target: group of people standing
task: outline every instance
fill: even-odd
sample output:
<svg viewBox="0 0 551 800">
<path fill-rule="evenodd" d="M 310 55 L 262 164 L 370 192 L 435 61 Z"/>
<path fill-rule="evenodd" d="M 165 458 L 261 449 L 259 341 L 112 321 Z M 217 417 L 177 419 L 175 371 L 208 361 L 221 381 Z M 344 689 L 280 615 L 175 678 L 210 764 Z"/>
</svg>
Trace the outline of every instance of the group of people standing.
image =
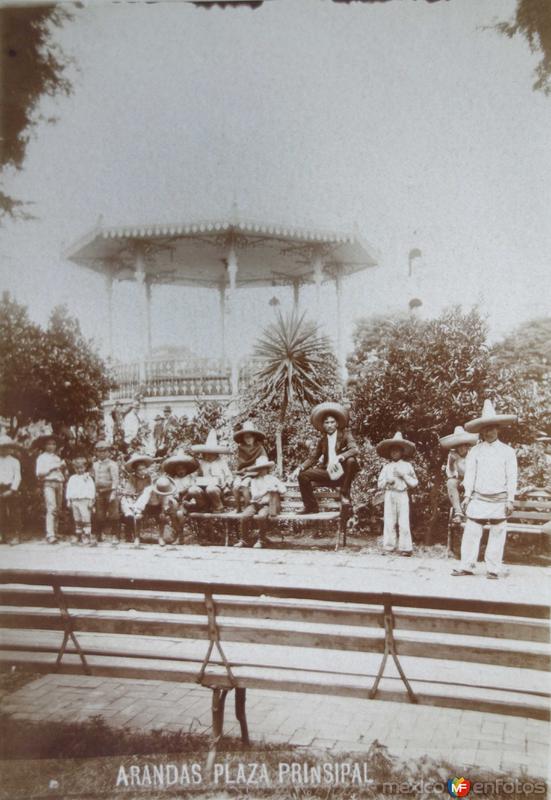
<svg viewBox="0 0 551 800">
<path fill-rule="evenodd" d="M 103 440 L 97 441 L 92 464 L 78 454 L 69 465 L 58 451 L 59 439 L 54 435 L 41 436 L 37 446 L 36 475 L 41 484 L 45 509 L 45 541 L 56 544 L 60 512 L 64 499 L 74 519 L 74 542 L 93 545 L 101 537 L 120 542 L 122 521 L 125 537 L 140 544 L 145 517 L 154 517 L 159 529 L 159 543 L 177 540 L 183 530 L 186 516 L 192 513 L 206 514 L 223 512 L 230 495 L 240 520 L 240 536 L 236 546 L 263 547 L 267 520 L 278 513 L 287 486 L 272 473 L 275 465 L 268 457 L 265 434 L 251 421 L 245 421 L 234 434 L 235 450 L 218 442 L 215 430 L 202 442 L 155 457 L 135 451 L 121 467 L 111 456 L 111 445 Z M 499 430 L 517 420 L 515 415 L 497 414 L 490 401 L 485 401 L 482 415 L 440 439 L 441 446 L 449 451 L 446 468 L 448 492 L 454 524 L 464 524 L 460 566 L 451 573 L 456 577 L 474 574 L 483 527 L 489 525 L 489 539 L 485 557 L 488 578 L 496 578 L 500 573 L 506 536 L 507 517 L 511 514 L 517 486 L 517 464 L 514 450 L 499 440 Z M 321 485 L 339 488 L 342 506 L 350 505 L 351 485 L 359 470 L 359 450 L 348 427 L 348 413 L 340 403 L 325 402 L 312 409 L 310 421 L 319 434 L 318 442 L 306 459 L 289 476 L 298 481 L 303 504 L 298 515 L 314 515 L 319 511 L 314 487 Z M 409 492 L 419 484 L 411 461 L 417 446 L 399 433 L 376 444 L 377 453 L 387 461 L 378 477 L 379 502 L 384 502 L 383 550 L 410 557 L 413 550 L 409 515 Z M 0 524 L 2 534 L 17 518 L 21 474 L 16 444 L 6 435 L 0 437 Z M 167 432 L 178 422 L 166 406 L 156 452 L 162 451 Z M 233 454 L 235 466 L 233 473 L 227 461 Z M 257 531 L 252 535 L 254 517 Z"/>
</svg>

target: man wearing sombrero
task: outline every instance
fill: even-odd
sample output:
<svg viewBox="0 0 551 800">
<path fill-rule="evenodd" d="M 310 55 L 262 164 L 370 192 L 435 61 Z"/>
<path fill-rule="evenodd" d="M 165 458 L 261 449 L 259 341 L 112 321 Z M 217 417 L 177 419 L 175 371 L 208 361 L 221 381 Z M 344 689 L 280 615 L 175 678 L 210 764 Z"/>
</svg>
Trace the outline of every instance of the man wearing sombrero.
<svg viewBox="0 0 551 800">
<path fill-rule="evenodd" d="M 131 535 L 136 546 L 140 544 L 138 525 L 139 515 L 135 507 L 136 502 L 146 488 L 151 485 L 151 477 L 148 472 L 148 468 L 154 463 L 154 459 L 145 454 L 135 453 L 126 461 L 124 466 L 125 472 L 124 479 L 119 485 L 120 505 L 127 536 Z"/>
<path fill-rule="evenodd" d="M 506 518 L 512 513 L 517 486 L 517 459 L 513 449 L 499 440 L 498 435 L 500 429 L 516 421 L 518 416 L 511 414 L 497 414 L 490 400 L 485 400 L 481 417 L 466 423 L 464 428 L 471 433 L 479 433 L 482 441 L 473 447 L 467 455 L 464 482 L 465 495 L 464 506 L 467 518 L 462 539 L 460 568 L 452 571 L 453 576 L 473 576 L 478 557 L 479 547 L 484 525 L 489 525 L 489 535 L 485 555 L 487 578 L 497 579 L 501 569 L 507 530 Z"/>
<path fill-rule="evenodd" d="M 199 467 L 199 462 L 189 455 L 182 453 L 175 453 L 163 461 L 162 466 L 164 472 L 173 480 L 175 488 L 174 498 L 176 504 L 170 504 L 167 512 L 170 516 L 174 527 L 181 535 L 184 518 L 187 514 L 187 503 L 191 501 L 190 490 L 195 484 L 195 475 Z"/>
<path fill-rule="evenodd" d="M 313 484 L 339 487 L 343 504 L 349 504 L 351 484 L 359 469 L 356 458 L 359 452 L 351 433 L 347 428 L 348 416 L 343 406 L 339 403 L 325 402 L 314 407 L 311 413 L 311 424 L 322 434 L 314 451 L 291 475 L 292 480 L 297 477 L 304 507 L 298 514 L 318 513 L 319 509 L 314 493 Z"/>
<path fill-rule="evenodd" d="M 4 542 L 6 534 L 10 535 L 15 541 L 19 531 L 20 511 L 19 490 L 21 482 L 21 469 L 19 460 L 13 454 L 20 446 L 6 434 L 1 434 L 0 439 L 0 542 Z"/>
<path fill-rule="evenodd" d="M 139 547 L 142 519 L 146 515 L 156 520 L 159 528 L 158 541 L 161 546 L 173 542 L 174 536 L 170 523 L 174 524 L 174 514 L 177 510 L 176 487 L 174 480 L 168 475 L 160 475 L 156 481 L 145 489 L 135 503 L 133 509 L 136 516 L 137 530 L 137 542 L 135 538 L 135 545 Z"/>
<path fill-rule="evenodd" d="M 410 526 L 408 489 L 414 488 L 419 484 L 411 463 L 407 460 L 414 455 L 416 448 L 414 443 L 404 438 L 398 431 L 393 438 L 383 440 L 376 446 L 377 454 L 390 461 L 382 469 L 378 478 L 378 488 L 384 491 L 384 521 L 383 544 L 384 551 L 388 553 L 396 550 L 396 530 L 398 526 L 398 553 L 403 556 L 412 556 L 412 540 Z"/>
<path fill-rule="evenodd" d="M 446 467 L 447 487 L 447 492 L 453 511 L 453 522 L 457 524 L 463 520 L 460 495 L 460 486 L 464 478 L 466 458 L 469 448 L 476 444 L 478 440 L 478 435 L 466 432 L 462 426 L 456 426 L 453 434 L 442 437 L 439 441 L 442 448 L 449 451 Z"/>
</svg>

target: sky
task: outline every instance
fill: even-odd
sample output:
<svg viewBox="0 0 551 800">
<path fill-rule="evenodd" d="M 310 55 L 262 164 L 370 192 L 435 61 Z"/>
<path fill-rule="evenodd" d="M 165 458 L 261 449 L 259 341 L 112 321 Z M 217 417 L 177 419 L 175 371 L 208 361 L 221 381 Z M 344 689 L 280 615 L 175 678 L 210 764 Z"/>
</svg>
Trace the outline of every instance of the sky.
<svg viewBox="0 0 551 800">
<path fill-rule="evenodd" d="M 537 59 L 521 36 L 509 40 L 488 27 L 513 15 L 515 0 L 467 0 L 433 3 L 406 0 L 377 4 L 337 4 L 324 0 L 271 0 L 258 9 L 201 9 L 185 3 L 129 4 L 87 3 L 55 37 L 64 51 L 74 59 L 72 96 L 44 100 L 40 111 L 57 116 L 56 124 L 40 124 L 33 135 L 22 171 L 7 176 L 7 190 L 28 202 L 36 220 L 7 223 L 0 231 L 1 284 L 27 305 L 32 318 L 44 323 L 54 305 L 65 303 L 105 354 L 107 345 L 107 311 L 102 278 L 66 261 L 64 248 L 94 227 L 100 215 L 106 225 L 226 218 L 235 201 L 243 218 L 348 230 L 355 225 L 380 254 L 379 267 L 346 279 L 343 288 L 344 328 L 348 346 L 355 318 L 405 308 L 412 296 L 423 299 L 422 313 L 430 316 L 449 304 L 478 305 L 489 318 L 492 339 L 501 336 L 528 318 L 548 314 L 551 285 L 551 148 L 549 142 L 551 99 L 531 90 Z M 153 345 L 184 345 L 198 355 L 219 355 L 218 297 L 214 291 L 158 287 L 153 297 Z M 268 301 L 275 293 L 286 310 L 292 301 L 290 290 L 241 290 L 233 314 L 231 343 L 239 356 L 249 352 L 258 333 L 274 316 Z M 115 287 L 115 356 L 125 361 L 139 355 L 135 286 L 126 282 Z M 336 336 L 335 299 L 333 287 L 325 286 L 318 306 L 313 288 L 302 291 L 302 307 Z M 408 252 L 416 246 L 423 254 L 408 278 Z"/>
</svg>

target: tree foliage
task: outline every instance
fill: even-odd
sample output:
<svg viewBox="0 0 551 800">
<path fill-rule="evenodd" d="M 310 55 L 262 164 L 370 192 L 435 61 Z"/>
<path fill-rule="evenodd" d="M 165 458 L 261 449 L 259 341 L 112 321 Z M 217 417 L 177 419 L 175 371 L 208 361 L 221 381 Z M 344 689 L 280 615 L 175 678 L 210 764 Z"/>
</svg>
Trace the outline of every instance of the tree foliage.
<svg viewBox="0 0 551 800">
<path fill-rule="evenodd" d="M 528 320 L 492 348 L 492 357 L 496 366 L 509 369 L 514 369 L 527 379 L 539 382 L 543 381 L 551 372 L 551 317 Z"/>
<path fill-rule="evenodd" d="M 0 29 L 1 33 L 0 70 L 3 77 L 2 96 L 2 147 L 0 151 L 0 169 L 10 166 L 20 170 L 34 128 L 39 121 L 44 120 L 37 109 L 42 95 L 70 94 L 72 87 L 67 75 L 68 58 L 54 42 L 53 31 L 71 18 L 71 13 L 57 5 L 12 6 L 0 9 Z M 21 214 L 24 203 L 0 192 L 0 216 Z"/>
<path fill-rule="evenodd" d="M 91 342 L 82 335 L 78 321 L 70 316 L 64 306 L 57 307 L 52 313 L 46 330 L 30 321 L 26 309 L 5 295 L 0 303 L 0 414 L 13 420 L 13 428 L 43 419 L 55 426 L 81 424 L 99 409 L 110 387 L 106 366 L 95 350 Z"/>
<path fill-rule="evenodd" d="M 522 35 L 527 41 L 532 52 L 542 54 L 535 71 L 535 80 L 532 88 L 547 94 L 551 94 L 551 8 L 549 0 L 518 0 L 514 17 L 511 21 L 498 23 L 496 27 L 498 31 L 510 38 L 518 34 Z"/>
</svg>

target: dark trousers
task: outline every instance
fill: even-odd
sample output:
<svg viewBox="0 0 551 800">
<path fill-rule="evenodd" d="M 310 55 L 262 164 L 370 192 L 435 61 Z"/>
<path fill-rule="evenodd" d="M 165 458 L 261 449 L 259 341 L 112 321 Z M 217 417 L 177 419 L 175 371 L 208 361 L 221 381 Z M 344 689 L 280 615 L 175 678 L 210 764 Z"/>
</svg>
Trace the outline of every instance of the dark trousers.
<svg viewBox="0 0 551 800">
<path fill-rule="evenodd" d="M 317 466 L 305 469 L 299 473 L 298 481 L 303 503 L 306 508 L 312 511 L 318 511 L 318 505 L 314 493 L 314 484 L 339 488 L 342 496 L 349 497 L 350 490 L 353 479 L 359 470 L 359 465 L 354 457 L 351 457 L 342 462 L 342 466 L 344 473 L 339 479 L 335 481 L 331 480 L 325 467 Z"/>
<path fill-rule="evenodd" d="M 119 510 L 117 498 L 110 500 L 111 490 L 98 490 L 96 497 L 95 527 L 98 538 L 104 533 L 107 535 L 118 535 Z"/>
<path fill-rule="evenodd" d="M 0 495 L 0 541 L 2 541 L 5 535 L 15 536 L 19 533 L 20 523 L 20 502 L 19 495 L 16 493 L 8 496 L 4 496 Z"/>
</svg>

